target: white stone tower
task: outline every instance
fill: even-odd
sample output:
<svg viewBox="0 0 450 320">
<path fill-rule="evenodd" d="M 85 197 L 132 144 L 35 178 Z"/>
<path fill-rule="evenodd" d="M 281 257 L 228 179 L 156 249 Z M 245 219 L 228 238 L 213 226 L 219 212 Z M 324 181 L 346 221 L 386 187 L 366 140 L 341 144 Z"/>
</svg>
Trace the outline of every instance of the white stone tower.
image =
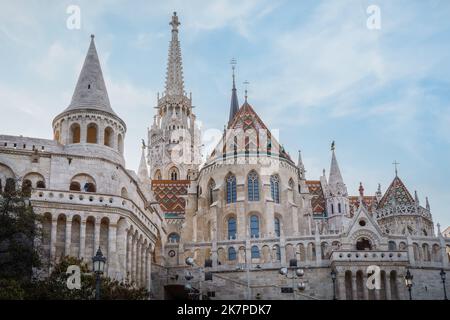
<svg viewBox="0 0 450 320">
<path fill-rule="evenodd" d="M 148 132 L 148 160 L 150 168 L 150 175 L 152 180 L 192 180 L 196 178 L 200 161 L 199 139 L 200 137 L 199 131 L 195 124 L 196 117 L 193 112 L 192 99 L 192 95 L 187 96 L 184 87 L 180 43 L 178 39 L 178 28 L 180 24 L 175 11 L 170 24 L 172 28 L 169 50 L 165 90 L 162 96 L 158 94 L 157 105 L 157 112 L 154 118 L 153 124 Z"/>
<path fill-rule="evenodd" d="M 347 188 L 343 180 L 335 154 L 335 146 L 334 140 L 331 147 L 332 155 L 329 177 L 326 187 L 325 193 L 329 227 L 330 230 L 341 230 L 349 218 L 349 204 Z"/>
<path fill-rule="evenodd" d="M 124 159 L 123 155 L 126 126 L 123 120 L 115 113 L 111 107 L 99 60 L 94 40 L 94 35 L 91 35 L 91 42 L 70 104 L 63 112 L 56 116 L 53 122 L 54 139 L 65 147 L 66 150 L 74 154 L 84 154 L 88 153 L 99 155 L 124 165 Z"/>
</svg>

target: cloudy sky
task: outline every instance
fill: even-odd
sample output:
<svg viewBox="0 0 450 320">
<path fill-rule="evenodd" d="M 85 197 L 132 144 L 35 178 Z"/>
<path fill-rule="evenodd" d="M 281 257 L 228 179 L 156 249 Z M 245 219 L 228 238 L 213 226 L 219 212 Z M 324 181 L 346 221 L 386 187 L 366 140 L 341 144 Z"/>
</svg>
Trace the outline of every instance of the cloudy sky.
<svg viewBox="0 0 450 320">
<path fill-rule="evenodd" d="M 331 141 L 335 139 L 337 156 L 344 179 L 351 194 L 356 194 L 360 182 L 364 184 L 366 194 L 374 195 L 378 182 L 386 190 L 394 176 L 393 160 L 399 161 L 399 174 L 412 193 L 417 189 L 422 205 L 429 196 L 435 222 L 450 225 L 450 52 L 450 2 L 446 0 L 413 1 L 409 0 L 267 1 L 263 0 L 145 1 L 0 1 L 0 133 L 46 138 L 52 138 L 51 120 L 68 106 L 90 41 L 90 34 L 94 34 L 112 106 L 128 125 L 125 147 L 127 166 L 136 171 L 140 157 L 140 142 L 153 118 L 157 92 L 163 90 L 170 29 L 168 24 L 173 11 L 177 11 L 181 24 L 180 38 L 182 49 L 186 90 L 192 91 L 196 114 L 204 130 L 221 129 L 227 120 L 230 100 L 231 75 L 229 61 L 233 56 L 238 60 L 237 77 L 240 102 L 243 102 L 243 81 L 249 80 L 249 101 L 270 128 L 279 129 L 281 142 L 295 159 L 298 149 L 302 150 L 308 179 L 318 179 L 324 169 L 329 170 Z M 81 29 L 68 29 L 66 23 L 69 16 L 66 9 L 71 5 L 78 5 L 81 11 Z M 380 8 L 382 29 L 369 29 L 367 7 L 374 4 Z"/>
</svg>

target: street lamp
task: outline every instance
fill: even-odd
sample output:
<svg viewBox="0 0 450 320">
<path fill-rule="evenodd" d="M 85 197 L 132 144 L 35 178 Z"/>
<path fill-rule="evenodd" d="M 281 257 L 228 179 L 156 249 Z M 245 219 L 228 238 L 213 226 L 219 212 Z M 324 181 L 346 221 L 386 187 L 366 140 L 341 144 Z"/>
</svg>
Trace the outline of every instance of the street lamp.
<svg viewBox="0 0 450 320">
<path fill-rule="evenodd" d="M 93 270 L 96 276 L 96 292 L 95 297 L 96 295 L 96 300 L 100 300 L 100 288 L 101 276 L 104 272 L 105 265 L 107 259 L 103 255 L 101 251 L 100 247 L 99 247 L 96 254 L 92 259 L 93 263 Z"/>
<path fill-rule="evenodd" d="M 411 291 L 413 284 L 412 279 L 413 281 L 413 276 L 410 272 L 408 268 L 405 277 L 405 282 L 407 289 L 408 287 L 409 295 L 409 300 L 412 300 L 412 296 Z"/>
<path fill-rule="evenodd" d="M 300 268 L 297 268 L 292 276 L 289 276 L 289 270 L 287 267 L 283 267 L 279 269 L 279 274 L 286 277 L 286 278 L 294 280 L 292 282 L 292 291 L 294 299 L 295 301 L 295 287 L 294 283 L 295 279 L 302 278 L 304 275 L 304 270 Z M 301 280 L 296 286 L 299 291 L 304 291 L 306 287 L 305 283 Z"/>
<path fill-rule="evenodd" d="M 333 268 L 331 272 L 331 276 L 333 283 L 333 300 L 337 300 L 336 297 L 336 289 L 335 285 L 336 279 L 336 275 L 337 275 L 335 270 Z"/>
<path fill-rule="evenodd" d="M 444 295 L 444 300 L 448 300 L 447 296 L 445 283 L 446 281 L 446 274 L 444 270 L 445 269 L 441 269 L 440 273 L 441 279 L 443 283 Z"/>
</svg>

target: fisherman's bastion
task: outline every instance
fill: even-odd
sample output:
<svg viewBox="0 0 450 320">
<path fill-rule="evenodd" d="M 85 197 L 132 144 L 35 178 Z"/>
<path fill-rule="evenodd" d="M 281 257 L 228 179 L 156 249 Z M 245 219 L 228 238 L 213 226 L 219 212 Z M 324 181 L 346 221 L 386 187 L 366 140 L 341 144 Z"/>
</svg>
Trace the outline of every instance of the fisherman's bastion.
<svg viewBox="0 0 450 320">
<path fill-rule="evenodd" d="M 114 101 L 109 100 L 93 36 L 71 100 L 52 121 L 53 139 L 0 135 L 0 189 L 21 188 L 29 192 L 34 210 L 43 216 L 42 256 L 48 263 L 48 271 L 63 255 L 82 258 L 89 263 L 99 247 L 107 258 L 106 273 L 111 278 L 131 281 L 137 286 L 146 287 L 151 293 L 151 299 L 277 299 L 398 300 L 409 299 L 405 278 L 408 273 L 413 275 L 413 299 L 443 299 L 443 287 L 440 272 L 450 273 L 450 240 L 434 223 L 428 198 L 419 200 L 418 192 L 410 192 L 397 171 L 389 187 L 367 195 L 362 184 L 354 187 L 356 195 L 350 195 L 338 163 L 339 143 L 331 145 L 329 171 L 314 180 L 307 176 L 300 152 L 294 161 L 259 115 L 245 92 L 243 105 L 239 105 L 233 66 L 229 118 L 225 119 L 222 138 L 204 162 L 200 159 L 201 139 L 192 104 L 192 95 L 185 92 L 179 36 L 180 24 L 175 12 L 169 24 L 171 33 L 164 93 L 158 95 L 155 115 L 149 100 L 149 126 L 147 142 L 143 141 L 141 162 L 137 173 L 126 168 L 124 153 L 127 125 L 113 109 Z M 446 290 L 450 293 L 450 281 L 446 281 Z M 369 288 L 368 282 L 377 284 L 374 289 Z M 216 105 L 227 105 L 227 100 Z M 374 282 L 367 281 L 376 275 Z"/>
</svg>

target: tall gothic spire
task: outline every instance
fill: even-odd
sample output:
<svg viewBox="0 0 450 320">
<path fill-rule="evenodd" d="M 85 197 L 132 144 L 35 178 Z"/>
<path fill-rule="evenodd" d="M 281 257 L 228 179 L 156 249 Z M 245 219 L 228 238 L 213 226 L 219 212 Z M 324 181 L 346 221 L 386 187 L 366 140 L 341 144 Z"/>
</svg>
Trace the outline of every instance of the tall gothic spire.
<svg viewBox="0 0 450 320">
<path fill-rule="evenodd" d="M 100 110 L 115 114 L 111 107 L 99 60 L 94 40 L 94 35 L 91 35 L 91 40 L 89 48 L 81 71 L 78 80 L 70 105 L 65 111 L 77 109 L 86 109 L 84 108 Z"/>
<path fill-rule="evenodd" d="M 335 145 L 334 140 L 331 147 L 332 153 L 332 157 L 330 169 L 329 179 L 328 184 L 331 185 L 341 184 L 344 185 L 343 179 L 339 168 L 335 153 Z"/>
<path fill-rule="evenodd" d="M 170 43 L 169 49 L 167 70 L 165 91 L 166 95 L 184 95 L 184 86 L 182 64 L 182 59 L 181 54 L 180 43 L 178 39 L 178 28 L 180 24 L 178 17 L 174 11 L 171 22 L 169 23 L 172 27 L 172 37 Z"/>
<path fill-rule="evenodd" d="M 239 105 L 238 101 L 236 88 L 235 83 L 235 70 L 236 60 L 232 58 L 231 62 L 232 68 L 232 77 L 233 81 L 232 92 L 230 108 L 230 112 L 229 117 L 228 126 L 230 126 L 235 115 L 238 111 L 239 109 Z"/>
<path fill-rule="evenodd" d="M 138 177 L 141 181 L 143 183 L 147 182 L 147 180 L 149 177 L 148 171 L 146 163 L 145 154 L 145 146 L 143 143 L 141 158 L 138 170 Z"/>
</svg>

